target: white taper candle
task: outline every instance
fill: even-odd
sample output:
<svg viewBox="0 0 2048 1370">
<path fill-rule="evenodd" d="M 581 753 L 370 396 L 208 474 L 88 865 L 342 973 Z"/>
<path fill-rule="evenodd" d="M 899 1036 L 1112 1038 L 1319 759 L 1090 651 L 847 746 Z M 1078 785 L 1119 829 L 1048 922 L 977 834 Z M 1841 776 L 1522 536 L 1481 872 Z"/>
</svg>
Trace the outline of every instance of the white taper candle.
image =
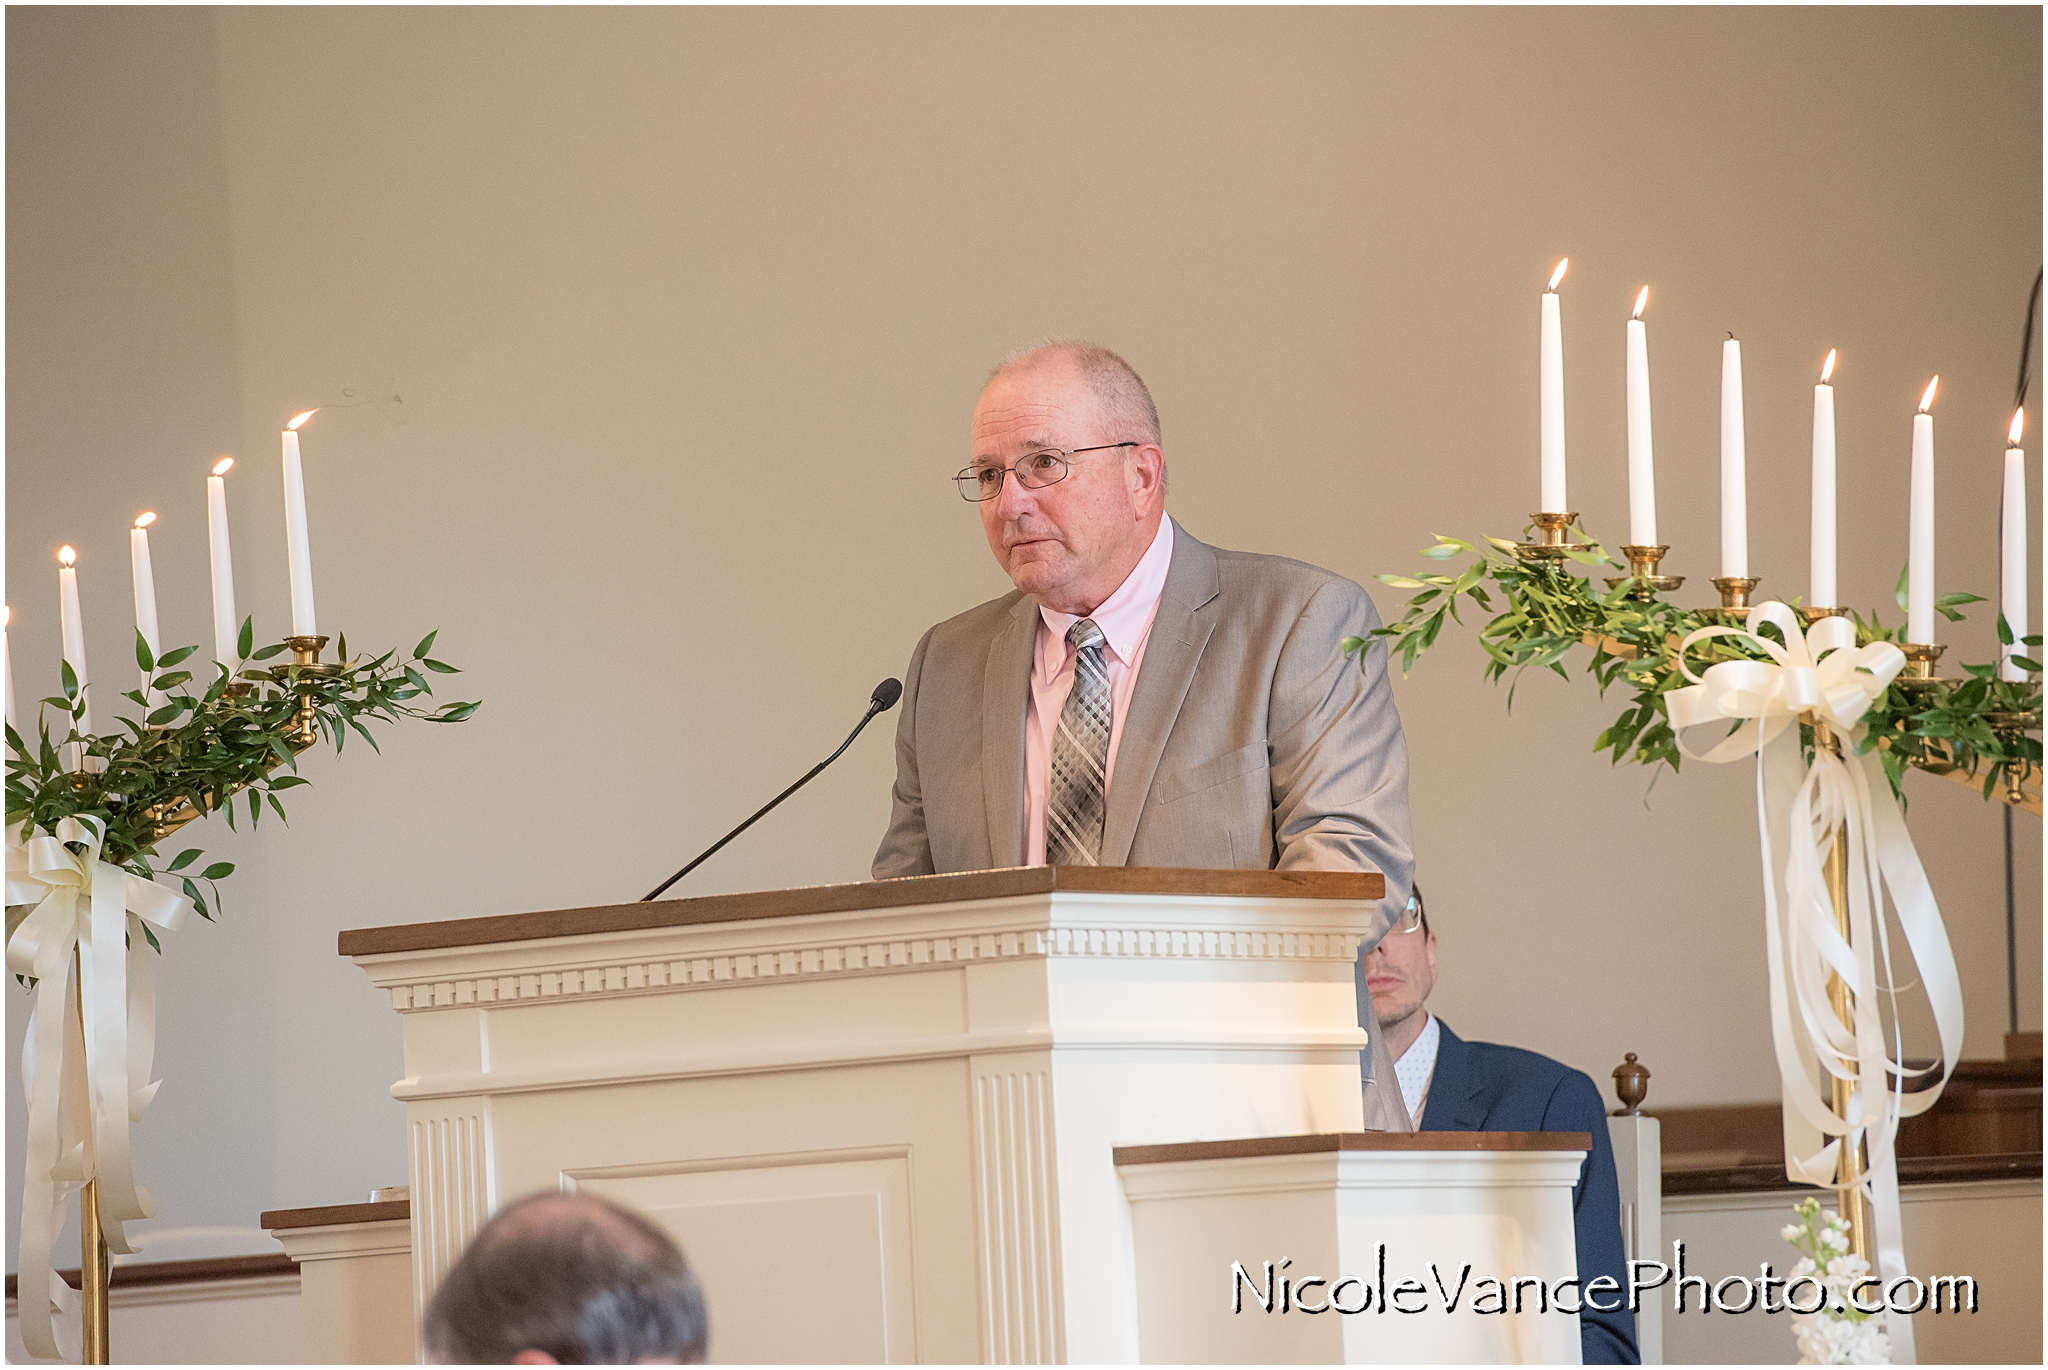
<svg viewBox="0 0 2048 1370">
<path fill-rule="evenodd" d="M 4 702 L 4 721 L 25 738 L 18 716 L 11 670 L 11 653 L 8 640 L 8 629 L 11 625 L 11 607 L 0 609 L 0 680 L 4 680 L 4 696 L 0 696 L 0 702 Z M 11 758 L 17 754 L 10 742 L 5 747 L 5 754 Z"/>
<path fill-rule="evenodd" d="M 233 466 L 233 458 L 222 458 L 207 479 L 208 521 L 211 570 L 212 604 L 216 662 L 232 673 L 239 660 L 238 643 L 239 623 L 236 612 L 229 529 L 225 494 L 224 475 Z"/>
<path fill-rule="evenodd" d="M 1541 300 L 1539 374 L 1540 511 L 1547 513 L 1571 513 L 1567 501 L 1563 370 L 1560 302 L 1555 290 L 1568 265 L 1568 258 L 1560 261 Z"/>
<path fill-rule="evenodd" d="M 1913 419 L 1910 473 L 1908 563 L 1909 567 L 1907 643 L 1934 644 L 1934 568 L 1935 546 L 1934 515 L 1934 435 L 1932 415 L 1928 412 L 1938 383 L 1938 375 L 1930 384 Z"/>
<path fill-rule="evenodd" d="M 1639 546 L 1657 546 L 1651 409 L 1646 327 L 1640 315 L 1649 297 L 1646 285 L 1638 297 L 1633 315 L 1627 323 L 1626 376 L 1630 543 Z"/>
<path fill-rule="evenodd" d="M 287 547 L 289 564 L 292 631 L 294 636 L 311 636 L 317 633 L 304 486 L 297 429 L 316 411 L 308 411 L 293 419 L 282 435 Z"/>
<path fill-rule="evenodd" d="M 79 599 L 74 549 L 67 545 L 60 549 L 60 628 L 63 660 L 69 665 L 85 700 L 84 710 L 74 725 L 79 733 L 90 734 L 92 729 L 88 675 Z M 84 768 L 85 759 L 83 745 L 74 744 L 65 748 L 66 768 L 76 772 Z"/>
<path fill-rule="evenodd" d="M 1836 441 L 1834 391 L 1830 381 L 1837 353 L 1831 349 L 1824 364 L 1821 382 L 1815 387 L 1812 435 L 1809 607 L 1838 607 L 1837 555 Z"/>
<path fill-rule="evenodd" d="M 131 529 L 131 566 L 136 628 L 149 649 L 153 661 L 162 652 L 148 530 L 157 516 L 153 513 L 143 513 Z M 147 691 L 145 709 L 154 710 L 163 702 L 159 692 Z M 151 672 L 143 671 L 142 684 L 147 687 Z"/>
<path fill-rule="evenodd" d="M 2024 409 L 2015 411 L 2005 457 L 2002 512 L 2000 609 L 2015 642 L 2003 648 L 2000 672 L 2002 680 L 2023 681 L 2028 673 L 2011 661 L 2013 656 L 2023 656 L 2039 661 L 2039 653 L 2020 642 L 2028 633 L 2028 508 L 2026 491 L 2025 454 L 2019 445 L 2024 420 Z"/>
<path fill-rule="evenodd" d="M 1743 416 L 1743 394 L 1740 344 L 1732 335 L 1723 345 L 1720 446 L 1721 466 L 1721 577 L 1747 578 L 1746 465 Z"/>
</svg>

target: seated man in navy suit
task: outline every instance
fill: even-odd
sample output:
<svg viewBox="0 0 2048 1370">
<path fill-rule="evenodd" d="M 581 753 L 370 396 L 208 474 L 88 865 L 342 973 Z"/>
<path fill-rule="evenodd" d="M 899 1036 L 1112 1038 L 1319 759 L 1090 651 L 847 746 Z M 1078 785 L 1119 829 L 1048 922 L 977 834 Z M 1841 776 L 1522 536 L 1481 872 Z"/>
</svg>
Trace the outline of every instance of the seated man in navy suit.
<svg viewBox="0 0 2048 1370">
<path fill-rule="evenodd" d="M 1357 995 L 1362 1013 L 1370 1002 L 1392 1057 L 1404 1104 L 1419 1131 L 1577 1131 L 1590 1133 L 1593 1142 L 1573 1192 L 1578 1271 L 1582 1284 L 1608 1274 L 1622 1292 L 1627 1288 L 1616 1173 L 1602 1097 L 1588 1076 L 1536 1052 L 1461 1039 L 1424 1007 L 1437 979 L 1436 943 L 1416 884 L 1405 917 L 1362 962 Z M 1600 1312 L 1591 1301 L 1581 1316 L 1582 1358 L 1588 1364 L 1639 1364 L 1632 1315 L 1626 1311 L 1624 1292 L 1608 1293 L 1603 1289 L 1594 1298 L 1614 1308 Z"/>
</svg>

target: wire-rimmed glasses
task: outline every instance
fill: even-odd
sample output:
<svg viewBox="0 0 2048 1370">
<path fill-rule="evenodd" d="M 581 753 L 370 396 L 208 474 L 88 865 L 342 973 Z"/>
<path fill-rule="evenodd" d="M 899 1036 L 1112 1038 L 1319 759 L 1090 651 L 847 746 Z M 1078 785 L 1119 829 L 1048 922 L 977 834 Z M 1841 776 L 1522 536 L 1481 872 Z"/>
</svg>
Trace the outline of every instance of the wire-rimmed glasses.
<svg viewBox="0 0 2048 1370">
<path fill-rule="evenodd" d="M 970 502 L 986 502 L 1000 495 L 1005 476 L 1014 472 L 1021 486 L 1028 489 L 1041 489 L 1063 480 L 1070 474 L 1072 457 L 1081 453 L 1142 446 L 1138 441 L 1128 441 L 1079 449 L 1043 449 L 1026 454 L 1011 466 L 971 465 L 952 478 L 964 499 Z"/>
</svg>

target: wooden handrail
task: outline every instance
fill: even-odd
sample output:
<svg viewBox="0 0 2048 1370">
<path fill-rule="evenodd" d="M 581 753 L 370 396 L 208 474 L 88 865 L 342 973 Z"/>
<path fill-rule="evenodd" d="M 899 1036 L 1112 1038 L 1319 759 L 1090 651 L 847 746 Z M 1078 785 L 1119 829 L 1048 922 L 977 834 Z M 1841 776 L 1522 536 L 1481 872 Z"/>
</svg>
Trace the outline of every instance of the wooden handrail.
<svg viewBox="0 0 2048 1370">
<path fill-rule="evenodd" d="M 396 1200 L 266 1211 L 260 1215 L 259 1226 L 271 1232 L 304 1228 L 408 1220 L 410 1216 L 410 1200 Z"/>
<path fill-rule="evenodd" d="M 152 1262 L 117 1263 L 112 1267 L 110 1286 L 114 1290 L 176 1284 L 254 1279 L 298 1274 L 298 1264 L 282 1252 L 240 1256 Z M 18 1298 L 17 1275 L 10 1274 L 5 1277 L 5 1295 L 9 1300 Z M 80 1270 L 70 1269 L 57 1272 L 74 1289 L 80 1288 Z"/>
</svg>

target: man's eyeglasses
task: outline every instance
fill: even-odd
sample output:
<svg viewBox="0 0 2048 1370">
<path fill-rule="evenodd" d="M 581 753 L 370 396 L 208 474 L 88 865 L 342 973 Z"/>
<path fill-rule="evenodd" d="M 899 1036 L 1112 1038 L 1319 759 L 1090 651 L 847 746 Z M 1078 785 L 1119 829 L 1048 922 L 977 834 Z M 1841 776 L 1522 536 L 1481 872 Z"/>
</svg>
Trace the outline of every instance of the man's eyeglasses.
<svg viewBox="0 0 2048 1370">
<path fill-rule="evenodd" d="M 1420 931 L 1424 926 L 1422 905 L 1417 897 L 1411 894 L 1402 917 L 1388 935 L 1408 934 Z"/>
<path fill-rule="evenodd" d="M 969 466 L 952 478 L 964 499 L 970 502 L 986 502 L 1000 495 L 1005 475 L 1014 473 L 1021 486 L 1027 489 L 1041 489 L 1061 481 L 1071 473 L 1071 457 L 1086 452 L 1142 446 L 1136 440 L 1079 449 L 1045 449 L 1026 454 L 1010 467 L 990 465 Z"/>
</svg>

